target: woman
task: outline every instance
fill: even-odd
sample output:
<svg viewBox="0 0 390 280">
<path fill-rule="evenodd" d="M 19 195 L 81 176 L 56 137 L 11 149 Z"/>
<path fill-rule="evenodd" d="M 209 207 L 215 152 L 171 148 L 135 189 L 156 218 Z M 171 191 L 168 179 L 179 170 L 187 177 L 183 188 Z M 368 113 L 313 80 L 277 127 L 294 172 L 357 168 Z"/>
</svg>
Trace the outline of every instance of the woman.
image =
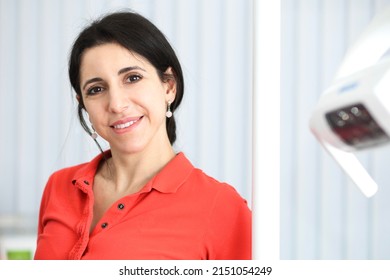
<svg viewBox="0 0 390 280">
<path fill-rule="evenodd" d="M 56 171 L 49 179 L 42 198 L 39 220 L 36 259 L 251 259 L 251 213 L 245 201 L 231 186 L 218 182 L 193 166 L 183 153 L 175 153 L 172 146 L 176 138 L 174 112 L 181 102 L 184 88 L 181 66 L 173 50 L 162 33 L 149 21 L 136 13 L 120 12 L 108 15 L 93 23 L 81 32 L 73 46 L 69 61 L 69 76 L 78 101 L 78 114 L 82 126 L 96 142 L 98 135 L 109 143 L 111 149 L 104 151 L 90 162 Z M 89 123 L 85 120 L 84 115 L 88 115 Z"/>
</svg>

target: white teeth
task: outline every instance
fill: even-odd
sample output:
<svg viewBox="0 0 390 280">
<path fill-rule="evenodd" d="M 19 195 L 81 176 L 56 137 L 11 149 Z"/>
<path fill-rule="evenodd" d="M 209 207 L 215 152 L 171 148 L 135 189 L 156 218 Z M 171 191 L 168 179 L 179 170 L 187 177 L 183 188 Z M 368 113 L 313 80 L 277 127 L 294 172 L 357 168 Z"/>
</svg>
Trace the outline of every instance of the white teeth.
<svg viewBox="0 0 390 280">
<path fill-rule="evenodd" d="M 134 124 L 136 121 L 131 121 L 123 124 L 115 125 L 114 128 L 117 129 L 123 129 L 128 127 Z"/>
</svg>

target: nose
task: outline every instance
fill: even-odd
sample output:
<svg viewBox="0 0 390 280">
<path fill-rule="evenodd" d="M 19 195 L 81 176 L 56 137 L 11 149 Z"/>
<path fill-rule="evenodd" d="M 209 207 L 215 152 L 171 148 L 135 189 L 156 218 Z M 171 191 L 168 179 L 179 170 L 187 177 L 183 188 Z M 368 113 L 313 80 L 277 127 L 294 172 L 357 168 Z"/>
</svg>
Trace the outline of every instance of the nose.
<svg viewBox="0 0 390 280">
<path fill-rule="evenodd" d="M 114 88 L 116 89 L 111 88 L 109 94 L 109 111 L 115 113 L 120 113 L 126 110 L 129 106 L 130 101 L 128 99 L 124 91 L 119 88 Z"/>
</svg>

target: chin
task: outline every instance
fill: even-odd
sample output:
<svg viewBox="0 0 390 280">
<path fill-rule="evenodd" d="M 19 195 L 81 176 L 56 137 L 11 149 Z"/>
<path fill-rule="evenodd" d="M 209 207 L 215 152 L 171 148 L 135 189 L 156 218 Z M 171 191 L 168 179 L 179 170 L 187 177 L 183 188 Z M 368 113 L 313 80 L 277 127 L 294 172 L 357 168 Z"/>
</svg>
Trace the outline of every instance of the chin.
<svg viewBox="0 0 390 280">
<path fill-rule="evenodd" d="M 147 145 L 146 145 L 143 143 L 130 143 L 126 145 L 111 146 L 111 149 L 114 149 L 119 152 L 123 154 L 135 154 L 140 153 L 146 150 Z"/>
</svg>

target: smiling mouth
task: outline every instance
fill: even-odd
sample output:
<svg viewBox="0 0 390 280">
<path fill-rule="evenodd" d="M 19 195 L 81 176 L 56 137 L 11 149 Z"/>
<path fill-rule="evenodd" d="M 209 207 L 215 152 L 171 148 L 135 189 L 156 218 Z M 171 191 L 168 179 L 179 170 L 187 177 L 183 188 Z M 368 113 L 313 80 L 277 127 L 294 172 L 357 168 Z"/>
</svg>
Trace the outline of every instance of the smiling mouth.
<svg viewBox="0 0 390 280">
<path fill-rule="evenodd" d="M 123 123 L 111 126 L 112 128 L 117 129 L 124 129 L 129 127 L 133 125 L 138 122 L 138 121 L 142 119 L 142 117 L 139 118 L 135 120 L 130 121 Z"/>
</svg>

